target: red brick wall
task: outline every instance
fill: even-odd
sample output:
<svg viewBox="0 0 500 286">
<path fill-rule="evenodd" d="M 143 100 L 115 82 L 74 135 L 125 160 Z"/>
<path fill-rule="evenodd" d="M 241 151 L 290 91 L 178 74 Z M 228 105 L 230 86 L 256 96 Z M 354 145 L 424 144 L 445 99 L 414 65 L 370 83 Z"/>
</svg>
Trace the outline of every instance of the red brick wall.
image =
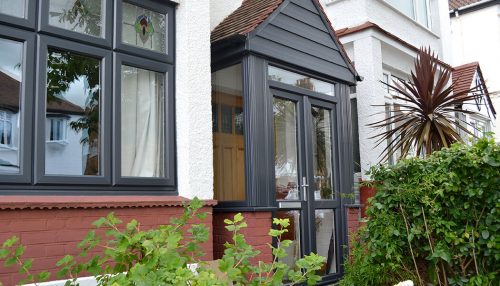
<svg viewBox="0 0 500 286">
<path fill-rule="evenodd" d="M 32 270 L 36 273 L 42 270 L 49 270 L 53 272 L 52 278 L 56 278 L 57 268 L 54 264 L 65 255 L 70 254 L 74 255 L 79 253 L 76 246 L 84 237 L 89 230 L 93 229 L 92 222 L 112 212 L 125 223 L 135 218 L 140 224 L 141 229 L 148 229 L 163 224 L 167 224 L 170 218 L 182 213 L 183 207 L 168 206 L 164 207 L 125 208 L 109 209 L 53 209 L 33 210 L 29 209 L 19 210 L 0 210 L 0 244 L 10 237 L 16 235 L 21 239 L 21 243 L 27 247 L 26 253 L 23 257 L 35 259 Z M 3 266 L 3 261 L 0 261 L 0 280 L 5 286 L 14 285 L 21 277 L 17 273 L 17 267 L 11 267 L 7 268 Z M 202 246 L 206 254 L 205 260 L 213 260 L 213 247 L 212 236 L 209 241 Z M 210 214 L 204 222 L 210 229 L 212 225 L 212 207 L 206 207 L 201 210 Z"/>
<path fill-rule="evenodd" d="M 361 206 L 347 206 L 346 209 L 347 218 L 348 234 L 348 238 L 350 243 L 351 241 L 352 236 L 361 226 L 362 228 L 362 222 L 360 222 L 361 216 L 361 210 L 362 212 Z"/>
<path fill-rule="evenodd" d="M 268 234 L 272 224 L 272 212 L 244 212 L 243 215 L 248 226 L 247 228 L 242 229 L 241 233 L 245 235 L 246 241 L 257 250 L 261 251 L 261 254 L 251 261 L 254 263 L 258 261 L 272 262 L 272 255 L 271 250 L 267 244 L 272 243 L 272 239 Z M 218 259 L 222 257 L 224 252 L 224 242 L 232 242 L 232 233 L 226 230 L 224 222 L 225 219 L 232 219 L 236 213 L 214 213 L 213 218 L 213 242 L 214 258 Z"/>
</svg>

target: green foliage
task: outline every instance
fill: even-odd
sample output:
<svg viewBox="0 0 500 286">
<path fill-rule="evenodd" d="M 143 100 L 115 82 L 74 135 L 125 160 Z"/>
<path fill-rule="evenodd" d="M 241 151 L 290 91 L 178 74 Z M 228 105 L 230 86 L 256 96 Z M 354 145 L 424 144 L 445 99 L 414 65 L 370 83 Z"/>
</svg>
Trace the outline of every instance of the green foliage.
<svg viewBox="0 0 500 286">
<path fill-rule="evenodd" d="M 457 144 L 437 152 L 425 159 L 416 158 L 403 161 L 392 167 L 382 166 L 371 169 L 370 174 L 375 183 L 377 192 L 366 212 L 369 218 L 365 229 L 360 231 L 359 243 L 355 244 L 351 254 L 351 262 L 346 265 L 347 274 L 341 285 L 392 285 L 406 278 L 413 278 L 417 285 L 492 285 L 500 285 L 500 236 L 499 232 L 500 226 L 500 146 L 491 140 L 482 139 L 472 146 Z"/>
<path fill-rule="evenodd" d="M 218 268 L 225 276 L 218 275 L 201 259 L 204 254 L 199 245 L 209 240 L 209 229 L 203 224 L 189 224 L 193 218 L 205 219 L 208 214 L 199 212 L 204 204 L 196 198 L 185 208 L 180 218 L 173 218 L 170 223 L 150 230 L 141 230 L 138 222 L 133 220 L 125 224 L 112 213 L 94 222 L 97 231 L 91 230 L 77 247 L 82 251 L 77 258 L 67 254 L 55 264 L 59 268 L 58 277 L 70 278 L 65 284 L 69 286 L 77 285 L 76 278 L 84 274 L 96 276 L 99 285 L 105 286 L 174 285 L 207 285 L 282 285 L 285 279 L 292 285 L 304 282 L 310 285 L 315 284 L 322 278 L 315 273 L 320 270 L 325 258 L 312 254 L 297 261 L 295 270 L 278 260 L 286 256 L 285 247 L 289 246 L 291 241 L 281 239 L 281 235 L 288 231 L 289 221 L 285 219 L 274 219 L 275 229 L 271 229 L 269 235 L 277 239 L 277 246 L 269 245 L 276 259 L 270 265 L 260 261 L 256 266 L 249 262 L 260 253 L 249 245 L 240 231 L 247 226 L 242 215 L 237 213 L 232 220 L 226 220 L 226 229 L 232 232 L 232 243 L 225 243 L 226 249 L 223 258 L 218 261 Z M 5 260 L 5 266 L 17 264 L 20 272 L 26 274 L 27 278 L 22 283 L 48 280 L 49 272 L 43 272 L 33 276 L 29 271 L 33 263 L 33 259 L 25 260 L 20 259 L 25 249 L 15 236 L 5 242 L 0 249 L 0 260 Z M 89 258 L 87 253 L 95 249 L 102 253 Z M 197 269 L 190 268 L 191 264 L 197 264 Z"/>
<path fill-rule="evenodd" d="M 26 248 L 20 244 L 19 237 L 14 236 L 5 241 L 0 249 L 0 260 L 4 260 L 4 267 L 11 267 L 17 265 L 19 273 L 26 277 L 20 281 L 19 284 L 23 284 L 30 283 L 36 281 L 45 281 L 49 279 L 50 275 L 47 271 L 40 272 L 36 274 L 32 274 L 30 270 L 32 269 L 33 259 L 25 259 L 24 261 L 22 257 L 25 252 Z M 0 286 L 2 285 L 0 282 Z"/>
</svg>

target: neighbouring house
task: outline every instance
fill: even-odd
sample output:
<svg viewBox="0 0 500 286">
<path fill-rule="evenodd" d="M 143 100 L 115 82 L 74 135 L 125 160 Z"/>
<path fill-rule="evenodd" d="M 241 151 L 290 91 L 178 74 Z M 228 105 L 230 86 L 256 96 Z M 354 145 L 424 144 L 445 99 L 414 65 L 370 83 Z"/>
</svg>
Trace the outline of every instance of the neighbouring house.
<svg viewBox="0 0 500 286">
<path fill-rule="evenodd" d="M 400 105 L 393 98 L 395 92 L 382 83 L 390 84 L 395 80 L 409 80 L 416 55 L 420 47 L 430 47 L 439 57 L 442 65 L 452 69 L 451 63 L 452 50 L 448 6 L 446 1 L 430 0 L 399 1 L 393 0 L 323 0 L 323 4 L 339 38 L 358 71 L 364 78 L 351 92 L 354 143 L 355 177 L 366 179 L 365 173 L 371 166 L 380 162 L 380 156 L 389 142 L 382 142 L 378 145 L 372 137 L 384 131 L 371 128 L 368 124 L 379 121 L 401 111 Z M 470 87 L 474 87 L 476 83 L 482 83 L 483 99 L 478 104 L 482 106 L 486 117 L 495 113 L 481 74 L 479 66 L 476 67 L 478 72 L 469 77 L 461 78 L 463 67 L 454 68 L 453 79 Z M 395 163 L 398 158 L 397 152 L 387 160 L 389 164 Z"/>
<path fill-rule="evenodd" d="M 494 124 L 496 117 L 496 111 L 494 107 L 478 61 L 453 68 L 452 76 L 452 80 L 454 87 L 454 92 L 465 92 L 470 91 L 470 93 L 480 95 L 458 108 L 475 113 L 471 114 L 465 113 L 457 113 L 456 115 L 459 119 L 460 124 L 466 128 L 470 133 L 479 138 L 487 136 L 487 133 L 493 131 Z M 461 131 L 461 136 L 466 138 L 471 136 L 465 131 Z"/>
<path fill-rule="evenodd" d="M 171 217 L 181 213 L 183 202 L 196 196 L 203 200 L 213 234 L 204 246 L 208 260 L 220 257 L 223 245 L 231 236 L 224 228 L 224 219 L 238 212 L 244 213 L 249 227 L 244 231 L 250 243 L 263 252 L 258 258 L 269 261 L 273 258 L 267 243 L 273 243 L 267 234 L 273 217 L 290 218 L 292 226 L 286 238 L 294 241 L 287 250 L 289 263 L 312 251 L 325 256 L 328 261 L 320 272 L 326 285 L 342 277 L 348 232 L 358 228 L 359 207 L 352 200 L 352 149 L 350 92 L 360 78 L 318 0 L 178 0 L 38 0 L 28 1 L 6 0 L 0 2 L 0 132 L 0 161 L 4 168 L 0 169 L 0 242 L 15 234 L 27 248 L 27 256 L 35 258 L 33 270 L 55 270 L 55 262 L 67 253 L 74 254 L 76 245 L 91 227 L 92 221 L 111 212 L 126 221 L 135 217 L 144 229 L 168 222 Z M 16 269 L 1 266 L 0 282 L 12 286 L 19 276 Z"/>
<path fill-rule="evenodd" d="M 500 108 L 500 55 L 498 51 L 500 50 L 500 0 L 449 0 L 449 16 L 451 24 L 451 36 L 453 48 L 453 65 L 468 66 L 470 70 L 475 69 L 473 66 L 480 67 L 476 63 L 480 64 L 481 68 L 478 73 L 479 77 L 483 80 L 488 89 L 491 100 L 496 109 Z M 500 120 L 497 116 L 496 125 L 494 117 L 472 118 L 471 124 L 477 124 L 484 126 L 483 130 L 488 131 L 494 131 L 496 136 L 496 140 L 500 142 Z"/>
</svg>

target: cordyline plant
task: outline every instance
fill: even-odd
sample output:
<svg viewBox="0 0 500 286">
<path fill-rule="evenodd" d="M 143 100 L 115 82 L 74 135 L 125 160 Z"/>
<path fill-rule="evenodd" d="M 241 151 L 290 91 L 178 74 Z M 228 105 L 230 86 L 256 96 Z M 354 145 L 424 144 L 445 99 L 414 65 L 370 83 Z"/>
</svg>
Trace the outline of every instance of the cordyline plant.
<svg viewBox="0 0 500 286">
<path fill-rule="evenodd" d="M 454 92 L 454 84 L 449 85 L 452 75 L 452 68 L 441 63 L 436 55 L 427 48 L 421 48 L 416 59 L 414 69 L 411 74 L 411 78 L 409 82 L 399 79 L 392 84 L 382 82 L 397 93 L 393 97 L 401 109 L 397 111 L 391 111 L 390 117 L 368 125 L 374 128 L 386 128 L 386 131 L 373 137 L 377 139 L 377 146 L 387 141 L 388 145 L 381 156 L 383 162 L 398 151 L 402 152 L 400 158 L 406 157 L 411 150 L 415 150 L 417 156 L 427 156 L 433 152 L 449 146 L 454 143 L 463 141 L 459 131 L 474 136 L 467 128 L 468 124 L 455 116 L 457 112 L 468 114 L 475 113 L 464 109 L 463 111 L 462 106 L 482 95 L 477 93 L 477 87 L 461 92 Z"/>
</svg>

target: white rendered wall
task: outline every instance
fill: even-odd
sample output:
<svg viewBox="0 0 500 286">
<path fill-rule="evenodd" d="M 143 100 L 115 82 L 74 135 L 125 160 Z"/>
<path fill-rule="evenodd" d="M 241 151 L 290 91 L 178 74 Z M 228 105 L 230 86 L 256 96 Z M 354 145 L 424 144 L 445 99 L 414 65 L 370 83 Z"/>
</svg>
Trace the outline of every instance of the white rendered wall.
<svg viewBox="0 0 500 286">
<path fill-rule="evenodd" d="M 242 4 L 243 0 L 210 0 L 210 7 L 210 30 L 213 30 L 217 25 Z"/>
<path fill-rule="evenodd" d="M 354 42 L 353 49 L 354 59 L 358 73 L 365 78 L 357 87 L 356 92 L 358 112 L 358 118 L 360 153 L 360 163 L 363 176 L 370 167 L 376 164 L 380 161 L 379 157 L 386 145 L 384 142 L 376 148 L 376 139 L 371 139 L 371 137 L 382 132 L 384 130 L 376 130 L 368 126 L 368 124 L 385 119 L 384 106 L 373 106 L 384 104 L 384 93 L 379 81 L 382 76 L 382 61 L 381 42 L 377 39 L 373 37 L 366 37 Z"/>
<path fill-rule="evenodd" d="M 177 171 L 179 195 L 189 198 L 196 196 L 202 199 L 213 199 L 213 158 L 212 135 L 211 98 L 210 38 L 210 1 L 190 0 L 179 0 L 176 17 L 176 90 L 175 94 L 176 106 Z"/>
<path fill-rule="evenodd" d="M 82 145 L 80 142 L 83 133 L 75 131 L 69 126 L 70 122 L 75 122 L 81 117 L 79 116 L 71 115 L 69 119 L 65 122 L 66 134 L 65 143 L 57 143 L 51 142 L 49 143 L 45 142 L 46 161 L 45 170 L 47 174 L 68 175 L 82 175 L 84 170 L 83 167 L 83 152 L 88 149 L 86 145 Z M 46 129 L 45 127 L 46 134 L 45 138 L 49 138 L 50 126 L 50 122 L 46 118 Z"/>
<path fill-rule="evenodd" d="M 443 33 L 445 41 L 450 39 L 445 35 L 449 30 L 449 25 L 447 21 L 441 19 L 448 19 L 448 11 L 447 6 L 437 1 L 447 2 L 443 0 L 430 0 L 431 19 L 432 25 L 430 30 L 397 10 L 382 0 L 339 0 L 325 6 L 325 10 L 335 29 L 357 26 L 369 21 L 378 25 L 383 29 L 395 35 L 405 41 L 417 47 L 425 46 L 429 46 L 439 54 L 440 58 L 448 59 L 451 55 L 448 51 L 444 51 L 441 35 Z"/>
<path fill-rule="evenodd" d="M 452 35 L 454 66 L 472 62 L 479 61 L 483 75 L 490 93 L 497 93 L 496 97 L 492 98 L 494 102 L 494 106 L 499 114 L 500 108 L 500 74 L 500 5 L 495 5 L 451 18 Z M 500 143 L 500 114 L 496 123 L 496 138 Z"/>
</svg>

